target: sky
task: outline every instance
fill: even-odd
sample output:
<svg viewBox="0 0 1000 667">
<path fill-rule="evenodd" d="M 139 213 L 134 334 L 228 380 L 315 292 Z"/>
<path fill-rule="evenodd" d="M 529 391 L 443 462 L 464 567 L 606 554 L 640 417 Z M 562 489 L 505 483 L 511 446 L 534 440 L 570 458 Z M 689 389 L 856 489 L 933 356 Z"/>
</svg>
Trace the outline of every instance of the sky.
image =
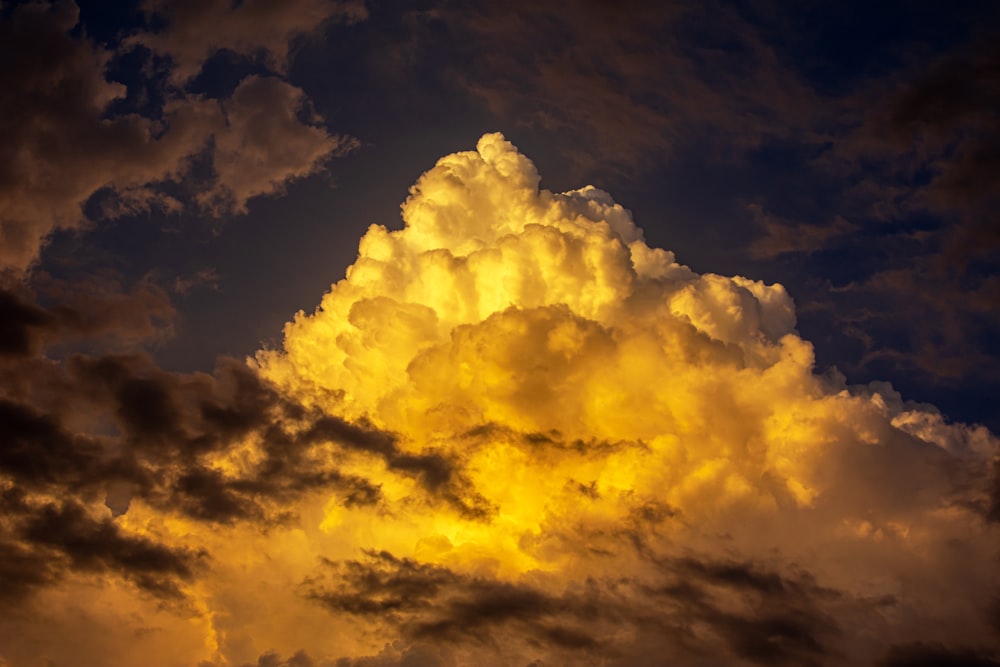
<svg viewBox="0 0 1000 667">
<path fill-rule="evenodd" d="M 1000 219 L 1000 7 L 985 2 L 604 2 L 291 0 L 88 2 L 0 2 L 0 667 L 360 667 L 749 665 L 1000 666 Z"/>
</svg>

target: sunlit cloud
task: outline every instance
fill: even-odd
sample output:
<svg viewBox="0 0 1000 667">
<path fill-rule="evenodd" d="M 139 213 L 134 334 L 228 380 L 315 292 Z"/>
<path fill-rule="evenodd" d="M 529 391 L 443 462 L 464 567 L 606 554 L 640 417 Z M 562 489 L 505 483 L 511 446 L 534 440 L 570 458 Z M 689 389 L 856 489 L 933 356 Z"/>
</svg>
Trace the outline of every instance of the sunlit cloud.
<svg viewBox="0 0 1000 667">
<path fill-rule="evenodd" d="M 767 664 L 812 665 L 913 665 L 930 658 L 996 661 L 999 440 L 984 427 L 949 423 L 931 406 L 906 402 L 888 383 L 849 388 L 840 375 L 814 372 L 812 346 L 796 332 L 795 304 L 785 287 L 744 277 L 697 273 L 646 241 L 630 212 L 594 186 L 557 194 L 541 188 L 535 165 L 500 134 L 487 134 L 473 150 L 445 156 L 416 182 L 403 206 L 403 229 L 372 225 L 359 243 L 358 258 L 311 314 L 301 312 L 285 326 L 284 343 L 243 362 L 223 359 L 213 374 L 164 372 L 142 354 L 75 354 L 59 362 L 43 356 L 60 324 L 56 309 L 35 305 L 13 292 L 2 299 L 0 424 L 9 442 L 0 455 L 1 547 L 8 583 L 0 591 L 0 656 L 15 666 L 45 657 L 58 664 L 123 664 L 204 665 L 338 666 Z"/>
<path fill-rule="evenodd" d="M 314 592 L 338 613 L 379 618 L 414 641 L 436 626 L 455 644 L 477 644 L 443 617 L 451 608 L 465 620 L 477 608 L 468 591 L 515 588 L 535 603 L 487 615 L 477 637 L 496 632 L 497 645 L 511 651 L 499 664 L 531 659 L 532 633 L 555 632 L 554 617 L 570 622 L 559 631 L 593 640 L 577 650 L 634 664 L 636 647 L 652 642 L 679 659 L 702 650 L 766 662 L 872 658 L 889 643 L 931 636 L 974 643 L 988 632 L 986 612 L 995 589 L 987 476 L 998 442 L 986 429 L 946 424 L 932 407 L 905 404 L 889 385 L 850 389 L 838 377 L 814 374 L 812 347 L 795 332 L 794 304 L 784 288 L 737 276 L 699 275 L 676 262 L 672 253 L 647 246 L 627 211 L 594 187 L 558 194 L 539 189 L 535 166 L 499 135 L 486 135 L 475 151 L 446 156 L 415 185 L 402 209 L 406 228 L 393 232 L 374 225 L 361 241 L 358 259 L 312 315 L 301 314 L 286 328 L 284 350 L 257 355 L 263 375 L 304 404 L 393 431 L 412 453 L 444 455 L 465 472 L 469 483 L 449 488 L 460 504 L 419 500 L 412 487 L 384 486 L 385 515 L 360 522 L 338 508 L 327 517 L 328 528 L 346 544 L 365 533 L 364 546 L 383 556 L 359 562 L 367 586 L 385 576 L 389 589 Z M 775 590 L 802 594 L 790 614 L 810 627 L 775 622 L 774 636 L 759 654 L 730 633 L 741 623 L 758 622 L 773 601 L 726 589 L 698 625 L 666 613 L 656 621 L 671 631 L 650 638 L 639 619 L 619 611 L 609 617 L 565 614 L 567 594 L 588 586 L 604 607 L 642 608 L 673 574 L 680 557 L 773 573 Z M 392 586 L 414 577 L 428 587 L 428 600 L 409 588 L 397 601 Z M 940 579 L 981 582 L 960 596 L 938 590 Z"/>
</svg>

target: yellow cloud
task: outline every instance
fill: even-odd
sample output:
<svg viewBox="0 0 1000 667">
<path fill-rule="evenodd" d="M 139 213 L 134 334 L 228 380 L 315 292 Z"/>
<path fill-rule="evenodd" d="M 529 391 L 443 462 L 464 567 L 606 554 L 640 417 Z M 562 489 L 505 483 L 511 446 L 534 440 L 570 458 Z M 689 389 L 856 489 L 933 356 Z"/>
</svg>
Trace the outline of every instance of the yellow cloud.
<svg viewBox="0 0 1000 667">
<path fill-rule="evenodd" d="M 698 664 L 699 660 L 731 664 L 872 664 L 891 645 L 919 641 L 990 648 L 988 611 L 998 586 L 990 471 L 1000 451 L 996 437 L 984 428 L 950 424 L 931 406 L 906 403 L 888 384 L 848 388 L 841 377 L 814 374 L 813 347 L 796 332 L 794 303 L 782 285 L 690 271 L 668 251 L 648 246 L 628 211 L 592 186 L 560 194 L 540 189 L 534 165 L 499 134 L 490 134 L 472 151 L 447 156 L 420 178 L 403 207 L 403 230 L 372 226 L 360 241 L 358 258 L 312 314 L 299 313 L 286 327 L 283 348 L 260 351 L 250 364 L 267 385 L 242 366 L 214 378 L 157 374 L 132 385 L 163 405 L 118 420 L 155 444 L 139 451 L 145 474 L 121 489 L 114 513 L 90 495 L 58 512 L 48 498 L 2 494 L 21 514 L 19 531 L 50 558 L 38 581 L 37 609 L 0 634 L 1 658 L 18 666 L 41 654 L 62 665 L 77 652 L 134 664 L 143 641 L 157 649 L 157 665 L 357 665 Z M 45 653 L 42 640 L 53 633 L 74 639 Z M 116 549 L 89 542 L 87 530 L 98 530 Z M 156 597 L 156 585 L 178 587 L 174 597 Z M 13 562 L 26 552 L 2 543 Z"/>
<path fill-rule="evenodd" d="M 626 209 L 592 186 L 562 194 L 539 189 L 535 166 L 499 134 L 489 134 L 471 151 L 447 156 L 420 178 L 403 207 L 404 228 L 395 232 L 373 225 L 360 242 L 358 259 L 310 316 L 301 312 L 286 326 L 283 350 L 259 352 L 254 362 L 265 377 L 306 405 L 397 433 L 404 451 L 441 454 L 458 463 L 467 483 L 457 494 L 474 494 L 489 510 L 486 515 L 464 516 L 369 461 L 359 463 L 358 474 L 383 480 L 387 492 L 383 508 L 353 522 L 341 508 L 330 508 L 323 527 L 339 541 L 512 582 L 543 573 L 556 589 L 589 576 L 652 572 L 622 545 L 623 535 L 641 535 L 644 547 L 671 552 L 678 541 L 717 554 L 724 534 L 728 550 L 755 560 L 808 563 L 854 594 L 899 595 L 899 582 L 883 569 L 934 551 L 936 567 L 951 567 L 935 545 L 952 531 L 939 517 L 950 506 L 966 527 L 982 521 L 974 511 L 953 509 L 973 500 L 949 482 L 939 459 L 954 440 L 983 465 L 997 452 L 997 439 L 986 431 L 948 425 L 918 406 L 888 405 L 877 391 L 850 391 L 840 382 L 813 374 L 813 347 L 796 333 L 794 304 L 784 287 L 740 277 L 695 274 L 664 250 L 649 247 Z"/>
</svg>

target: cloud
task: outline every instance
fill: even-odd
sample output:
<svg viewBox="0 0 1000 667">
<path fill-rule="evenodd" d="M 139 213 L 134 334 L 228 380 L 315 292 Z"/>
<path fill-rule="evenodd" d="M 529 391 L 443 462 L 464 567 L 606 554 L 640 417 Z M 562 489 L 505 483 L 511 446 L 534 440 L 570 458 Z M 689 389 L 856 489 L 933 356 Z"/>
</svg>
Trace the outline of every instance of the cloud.
<svg viewBox="0 0 1000 667">
<path fill-rule="evenodd" d="M 1000 165 L 995 158 L 997 143 L 1000 139 L 1000 125 L 992 111 L 1000 99 L 1000 89 L 993 74 L 1000 59 L 1000 54 L 991 35 L 982 35 L 979 42 L 939 60 L 904 84 L 872 120 L 888 132 L 882 138 L 898 148 L 914 148 L 922 166 L 931 170 L 932 176 L 923 195 L 926 204 L 947 210 L 979 209 L 989 219 L 977 221 L 982 224 L 994 218 L 981 208 L 995 201 L 996 184 L 1000 176 Z M 965 250 L 985 251 L 995 246 L 997 238 L 979 227 L 983 242 L 992 239 L 992 244 L 986 246 L 971 244 Z"/>
<path fill-rule="evenodd" d="M 243 80 L 223 107 L 226 118 L 226 128 L 214 134 L 214 150 L 212 162 L 216 180 L 213 189 L 198 194 L 199 201 L 218 214 L 229 212 L 245 213 L 247 201 L 255 196 L 283 194 L 285 183 L 317 172 L 329 158 L 349 152 L 358 146 L 357 139 L 331 135 L 320 125 L 302 122 L 298 116 L 306 100 L 303 91 L 277 78 L 250 76 Z"/>
<path fill-rule="evenodd" d="M 291 2 L 275 3 L 264 0 L 249 0 L 236 5 L 226 0 L 171 2 L 164 0 L 148 0 L 142 4 L 144 11 L 167 24 L 163 30 L 136 35 L 132 41 L 147 47 L 155 52 L 169 55 L 174 64 L 171 76 L 180 84 L 198 75 L 204 62 L 217 52 L 223 50 L 249 57 L 261 56 L 268 65 L 282 71 L 287 67 L 293 38 L 316 31 L 329 21 L 352 23 L 367 19 L 367 10 L 362 0 L 295 0 Z"/>
<path fill-rule="evenodd" d="M 279 654 L 274 652 L 270 652 L 260 656 L 254 667 L 313 667 L 318 665 L 312 660 L 305 651 L 298 651 L 286 660 L 282 660 Z M 329 663 L 323 662 L 324 666 Z M 244 667 L 251 667 L 249 664 Z"/>
<path fill-rule="evenodd" d="M 330 610 L 361 617 L 373 623 L 388 622 L 401 627 L 408 645 L 481 646 L 496 654 L 506 665 L 530 661 L 530 651 L 521 655 L 510 648 L 521 642 L 540 648 L 552 660 L 553 651 L 563 659 L 609 664 L 654 664 L 668 656 L 689 660 L 698 654 L 718 653 L 728 646 L 738 656 L 760 664 L 809 664 L 823 657 L 826 637 L 838 634 L 830 619 L 817 612 L 817 605 L 838 597 L 837 592 L 819 589 L 809 577 L 786 578 L 743 563 L 700 561 L 691 557 L 655 563 L 659 581 L 654 585 L 641 585 L 627 575 L 616 580 L 590 580 L 571 591 L 555 595 L 537 584 L 515 583 L 457 573 L 448 569 L 380 553 L 368 553 L 364 560 L 331 565 L 334 589 L 315 588 L 309 595 Z M 692 624 L 703 624 L 712 634 L 692 633 Z M 657 658 L 641 654 L 657 643 Z M 723 605 L 717 594 L 721 590 L 730 596 Z"/>
<path fill-rule="evenodd" d="M 767 212 L 760 204 L 751 204 L 747 206 L 754 220 L 766 233 L 750 245 L 749 254 L 758 259 L 771 258 L 788 253 L 800 253 L 809 254 L 829 247 L 831 241 L 857 230 L 857 226 L 838 216 L 828 225 L 817 225 L 786 220 Z"/>
<path fill-rule="evenodd" d="M 560 194 L 539 189 L 535 166 L 499 135 L 485 135 L 476 150 L 447 156 L 417 182 L 403 208 L 404 230 L 372 226 L 360 243 L 358 259 L 312 315 L 301 313 L 286 327 L 284 349 L 257 355 L 262 374 L 305 405 L 400 434 L 400 447 L 416 453 L 439 452 L 461 465 L 473 490 L 495 509 L 487 516 L 447 519 L 403 490 L 383 489 L 386 504 L 405 514 L 387 518 L 371 562 L 347 560 L 331 588 L 312 588 L 312 596 L 341 615 L 381 618 L 388 634 L 395 626 L 408 640 L 449 640 L 467 660 L 525 661 L 564 651 L 588 661 L 603 631 L 626 618 L 639 629 L 625 639 L 610 635 L 600 655 L 634 657 L 634 646 L 662 643 L 643 634 L 643 622 L 618 609 L 645 608 L 667 572 L 695 587 L 666 596 L 680 618 L 699 619 L 685 628 L 662 608 L 649 612 L 682 662 L 701 651 L 756 663 L 820 664 L 872 660 L 883 652 L 886 637 L 970 641 L 990 623 L 984 611 L 998 583 L 992 573 L 990 463 L 997 455 L 997 440 L 988 430 L 947 424 L 931 409 L 904 403 L 890 387 L 848 388 L 839 380 L 814 375 L 812 347 L 795 332 L 795 307 L 784 288 L 744 278 L 694 273 L 664 250 L 648 247 L 627 211 L 594 187 Z M 586 581 L 601 591 L 595 611 L 575 616 L 569 601 Z M 350 541 L 358 524 L 336 511 L 333 532 Z M 942 578 L 971 584 L 962 596 L 937 589 Z M 632 588 L 625 601 L 611 593 L 616 587 Z"/>
<path fill-rule="evenodd" d="M 993 110 L 1000 95 L 994 75 L 999 56 L 989 21 L 977 28 L 975 39 L 934 59 L 868 83 L 845 100 L 851 111 L 853 128 L 843 133 L 814 163 L 827 178 L 847 179 L 838 207 L 847 218 L 871 231 L 840 243 L 859 257 L 878 251 L 879 266 L 861 267 L 849 284 L 821 298 L 829 298 L 843 318 L 868 331 L 873 339 L 865 341 L 865 355 L 860 365 L 887 362 L 905 374 L 921 376 L 924 382 L 939 386 L 954 383 L 956 377 L 974 377 L 992 387 L 1000 376 L 990 344 L 1000 325 L 992 305 L 997 295 L 997 266 L 992 254 L 997 246 L 997 164 L 994 157 L 1000 129 Z M 925 324 L 915 327 L 901 324 L 918 321 Z"/>
<path fill-rule="evenodd" d="M 78 23 L 78 9 L 72 1 L 53 4 L 31 3 L 15 7 L 0 23 L 0 39 L 6 61 L 24 63 L 25 67 L 5 68 L 1 84 L 5 92 L 0 108 L 0 120 L 5 138 L 0 161 L 4 166 L 0 184 L 0 233 L 3 264 L 24 269 L 35 257 L 39 247 L 52 229 L 80 227 L 84 222 L 80 207 L 99 188 L 108 186 L 126 188 L 165 179 L 183 168 L 185 159 L 202 148 L 217 114 L 199 103 L 168 113 L 165 123 L 171 130 L 164 134 L 151 119 L 131 114 L 110 118 L 103 116 L 109 105 L 125 93 L 124 87 L 103 77 L 112 54 L 84 39 L 73 38 L 69 33 Z"/>
<path fill-rule="evenodd" d="M 221 278 L 215 269 L 211 268 L 204 268 L 187 275 L 179 275 L 175 277 L 171 288 L 173 292 L 179 295 L 184 296 L 197 289 L 207 289 L 215 291 L 220 289 Z"/>
<path fill-rule="evenodd" d="M 926 644 L 921 642 L 899 646 L 893 646 L 883 658 L 878 663 L 879 667 L 929 667 L 933 665 L 943 667 L 994 667 L 1000 663 L 989 656 L 971 649 L 950 650 L 939 644 L 935 643 Z"/>
<path fill-rule="evenodd" d="M 161 544 L 144 536 L 128 535 L 108 518 L 96 519 L 89 516 L 85 508 L 76 503 L 34 505 L 20 501 L 15 493 L 6 493 L 4 507 L 8 520 L 20 523 L 17 535 L 23 545 L 33 549 L 33 569 L 53 570 L 59 567 L 87 572 L 116 572 L 131 580 L 142 589 L 159 597 L 174 598 L 183 597 L 178 582 L 190 581 L 200 555 Z"/>
<path fill-rule="evenodd" d="M 60 319 L 63 305 L 8 288 L 0 297 L 5 314 L 0 363 L 0 490 L 6 510 L 0 526 L 0 553 L 11 583 L 0 589 L 0 644 L 9 663 L 138 662 L 152 644 L 159 664 L 347 666 L 763 664 L 813 665 L 904 664 L 930 656 L 992 660 L 996 652 L 998 441 L 986 428 L 949 423 L 931 406 L 908 403 L 886 383 L 848 388 L 841 378 L 815 375 L 811 345 L 797 333 L 794 302 L 784 287 L 743 277 L 695 273 L 667 251 L 649 246 L 629 213 L 606 193 L 590 186 L 560 194 L 543 189 L 533 163 L 499 134 L 488 134 L 472 150 L 446 156 L 416 182 L 404 206 L 402 230 L 372 225 L 360 242 L 358 259 L 312 314 L 300 313 L 286 326 L 284 344 L 247 360 L 221 359 L 214 373 L 168 373 L 137 348 L 56 352 L 105 301 L 79 302 L 77 317 Z M 52 632 L 73 640 L 50 647 Z"/>
<path fill-rule="evenodd" d="M 4 94 L 0 106 L 0 129 L 7 138 L 0 150 L 0 266 L 22 271 L 33 263 L 50 235 L 57 229 L 84 229 L 103 220 L 155 210 L 177 213 L 197 201 L 215 215 L 245 212 L 248 198 L 282 194 L 285 182 L 316 173 L 328 158 L 352 150 L 357 141 L 327 132 L 319 116 L 299 117 L 307 101 L 303 91 L 278 78 L 252 76 L 241 82 L 231 97 L 220 101 L 174 89 L 157 91 L 163 102 L 146 114 L 120 110 L 129 90 L 107 76 L 116 52 L 96 44 L 84 34 L 77 36 L 79 11 L 74 2 L 24 3 L 5 13 L 0 22 L 2 58 L 25 66 L 5 69 L 0 79 Z M 200 178 L 194 162 L 208 159 L 212 177 Z M 235 13 L 246 13 L 263 3 L 243 3 Z M 182 192 L 165 192 L 164 184 L 179 186 Z M 257 8 L 265 14 L 258 20 L 267 20 L 274 11 Z M 274 37 L 292 34 L 281 30 Z"/>
<path fill-rule="evenodd" d="M 418 55 L 433 60 L 440 49 L 455 49 L 446 70 L 467 92 L 481 100 L 498 119 L 544 129 L 548 137 L 561 139 L 560 148 L 586 168 L 630 169 L 692 150 L 730 157 L 778 138 L 808 142 L 818 137 L 818 125 L 831 115 L 818 93 L 785 62 L 784 54 L 765 39 L 759 26 L 731 7 L 674 2 L 665 3 L 631 2 L 613 9 L 596 2 L 577 3 L 565 10 L 526 1 L 502 6 L 447 3 L 417 15 L 427 41 L 417 46 Z M 592 148 L 586 152 L 576 148 L 582 138 Z"/>
<path fill-rule="evenodd" d="M 168 336 L 177 312 L 164 291 L 150 282 L 141 282 L 126 293 L 114 276 L 94 275 L 69 283 L 41 273 L 35 276 L 35 287 L 43 298 L 53 304 L 49 309 L 38 305 L 27 287 L 13 280 L 0 280 L 0 312 L 3 316 L 3 323 L 0 327 L 0 355 L 28 356 L 37 352 L 47 343 L 67 343 L 82 340 L 99 341 L 103 339 L 120 347 Z"/>
</svg>

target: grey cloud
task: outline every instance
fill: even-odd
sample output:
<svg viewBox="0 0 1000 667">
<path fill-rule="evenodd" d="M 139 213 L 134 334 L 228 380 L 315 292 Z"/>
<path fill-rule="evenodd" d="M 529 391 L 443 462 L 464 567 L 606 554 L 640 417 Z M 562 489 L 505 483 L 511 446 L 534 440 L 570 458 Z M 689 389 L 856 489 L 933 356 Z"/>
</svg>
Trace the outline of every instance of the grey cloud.
<svg viewBox="0 0 1000 667">
<path fill-rule="evenodd" d="M 56 280 L 44 274 L 38 274 L 34 283 L 38 294 L 34 294 L 25 286 L 13 281 L 0 282 L 0 355 L 32 355 L 45 345 L 86 340 L 127 346 L 168 336 L 177 312 L 166 293 L 153 283 L 144 281 L 127 290 L 111 277 L 94 275 L 72 282 Z M 35 302 L 39 297 L 52 304 L 48 309 Z"/>
<path fill-rule="evenodd" d="M 306 651 L 300 650 L 290 656 L 286 659 L 282 659 L 280 654 L 272 651 L 264 654 L 259 657 L 256 663 L 243 665 L 242 667 L 332 667 L 332 664 L 327 661 L 318 662 L 311 658 Z"/>
<path fill-rule="evenodd" d="M 945 386 L 959 377 L 996 384 L 1000 369 L 988 343 L 1000 328 L 994 305 L 998 294 L 998 268 L 993 257 L 1000 241 L 996 213 L 1000 163 L 995 159 L 1000 127 L 995 111 L 1000 94 L 995 74 L 999 60 L 995 24 L 979 26 L 977 38 L 933 60 L 871 82 L 847 99 L 852 128 L 842 133 L 812 166 L 847 183 L 837 207 L 848 219 L 871 226 L 873 233 L 856 235 L 848 246 L 859 258 L 876 252 L 880 260 L 875 270 L 862 268 L 852 282 L 817 298 L 830 299 L 850 328 L 868 333 L 859 367 L 888 363 L 927 382 Z"/>
<path fill-rule="evenodd" d="M 50 326 L 53 318 L 45 310 L 22 298 L 12 291 L 2 290 L 0 294 L 0 355 L 25 356 L 33 353 L 40 342 L 37 332 Z"/>
</svg>

